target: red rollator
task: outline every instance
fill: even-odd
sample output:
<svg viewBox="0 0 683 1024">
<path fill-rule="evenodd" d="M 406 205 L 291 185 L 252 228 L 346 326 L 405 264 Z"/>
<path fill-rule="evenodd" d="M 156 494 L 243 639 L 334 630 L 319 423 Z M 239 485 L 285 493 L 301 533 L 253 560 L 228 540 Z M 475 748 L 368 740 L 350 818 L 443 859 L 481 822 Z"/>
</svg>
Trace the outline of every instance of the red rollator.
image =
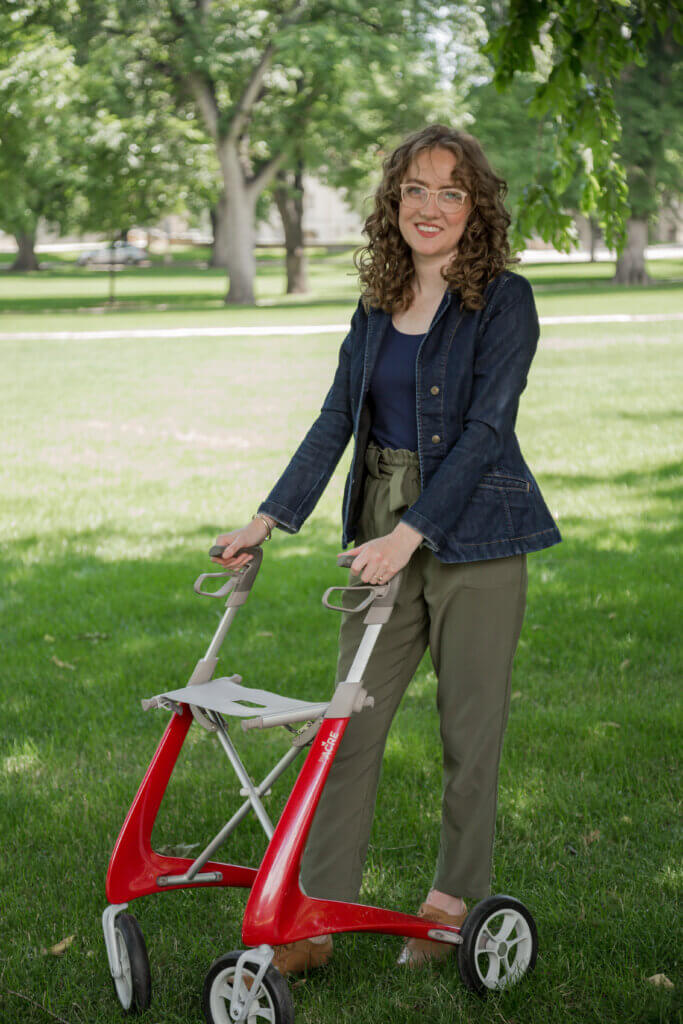
<svg viewBox="0 0 683 1024">
<path fill-rule="evenodd" d="M 467 987 L 481 994 L 505 988 L 531 970 L 536 962 L 538 941 L 534 920 L 525 905 L 510 896 L 494 895 L 479 902 L 460 928 L 432 923 L 416 916 L 374 907 L 306 896 L 299 884 L 300 861 L 319 798 L 351 715 L 373 704 L 361 681 L 380 630 L 391 614 L 400 584 L 400 572 L 388 584 L 328 588 L 322 598 L 326 608 L 365 614 L 365 631 L 347 678 L 338 684 L 330 701 L 315 704 L 243 685 L 240 675 L 213 678 L 220 648 L 239 608 L 245 603 L 261 564 L 262 548 L 256 547 L 250 562 L 240 570 L 202 574 L 193 586 L 198 595 L 227 599 L 226 610 L 204 657 L 199 660 L 186 687 L 143 700 L 143 708 L 163 708 L 173 713 L 127 816 L 111 856 L 105 887 L 109 904 L 103 914 L 104 937 L 115 991 L 126 1014 L 145 1011 L 152 1001 L 149 961 L 140 926 L 126 908 L 132 899 L 176 889 L 203 887 L 241 887 L 251 889 L 242 924 L 242 941 L 250 949 L 229 952 L 212 963 L 204 982 L 203 1007 L 207 1024 L 293 1023 L 295 1011 L 287 982 L 272 964 L 273 947 L 314 936 L 345 932 L 373 932 L 439 941 L 456 945 L 460 975 Z M 151 836 L 155 819 L 188 730 L 193 722 L 214 734 L 236 773 L 244 801 L 196 859 L 163 855 L 151 849 Z M 290 749 L 258 785 L 252 780 L 236 750 L 225 719 L 239 718 L 243 730 L 285 727 L 294 733 Z M 211 859 L 250 811 L 256 815 L 269 841 L 258 869 Z M 272 823 L 261 798 L 305 748 L 309 751 L 277 826 Z M 329 603 L 333 591 L 368 592 L 352 610 Z M 201 588 L 210 577 L 229 577 L 214 592 Z M 338 565 L 349 567 L 354 556 L 339 556 Z"/>
</svg>

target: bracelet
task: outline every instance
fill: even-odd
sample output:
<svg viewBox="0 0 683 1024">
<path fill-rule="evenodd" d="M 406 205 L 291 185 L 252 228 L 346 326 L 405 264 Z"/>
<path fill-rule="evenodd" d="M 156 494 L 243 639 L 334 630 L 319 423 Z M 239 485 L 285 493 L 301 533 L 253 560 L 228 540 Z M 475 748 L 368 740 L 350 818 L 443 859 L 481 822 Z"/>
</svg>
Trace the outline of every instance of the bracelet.
<svg viewBox="0 0 683 1024">
<path fill-rule="evenodd" d="M 268 520 L 263 513 L 258 512 L 252 516 L 252 521 L 256 519 L 260 519 L 266 526 L 267 531 L 267 535 L 264 539 L 264 543 L 271 539 L 272 529 Z"/>
</svg>

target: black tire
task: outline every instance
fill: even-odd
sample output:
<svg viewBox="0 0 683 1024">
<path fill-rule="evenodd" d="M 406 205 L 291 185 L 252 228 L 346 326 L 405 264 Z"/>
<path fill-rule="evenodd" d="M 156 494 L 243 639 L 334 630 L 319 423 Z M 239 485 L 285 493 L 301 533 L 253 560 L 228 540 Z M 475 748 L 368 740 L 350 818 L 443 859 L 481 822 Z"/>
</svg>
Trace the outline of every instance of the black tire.
<svg viewBox="0 0 683 1024">
<path fill-rule="evenodd" d="M 136 1015 L 149 1008 L 151 1001 L 151 978 L 149 960 L 143 935 L 136 918 L 129 913 L 121 913 L 115 918 L 114 929 L 119 955 L 122 962 L 123 976 L 112 980 L 117 997 L 126 1015 Z"/>
<path fill-rule="evenodd" d="M 237 962 L 243 951 L 239 950 L 227 953 L 215 960 L 206 976 L 202 998 L 202 1007 L 207 1024 L 232 1024 L 230 1013 L 231 979 L 234 975 Z M 262 980 L 256 1000 L 252 1007 L 271 1012 L 272 1024 L 294 1024 L 294 1007 L 289 987 L 285 979 L 271 964 L 267 969 Z M 258 964 L 247 962 L 243 970 L 254 978 L 258 971 Z M 258 1021 L 265 1020 L 265 1016 L 261 1015 L 253 1018 Z M 251 1013 L 247 1016 L 249 1024 L 253 1021 Z"/>
<path fill-rule="evenodd" d="M 483 900 L 466 916 L 461 932 L 463 942 L 458 947 L 458 967 L 464 986 L 483 997 L 490 991 L 499 991 L 515 983 L 535 968 L 538 952 L 538 937 L 536 925 L 530 911 L 516 898 L 504 895 L 494 895 Z M 485 943 L 493 943 L 502 934 L 502 945 L 497 948 L 483 948 Z"/>
</svg>

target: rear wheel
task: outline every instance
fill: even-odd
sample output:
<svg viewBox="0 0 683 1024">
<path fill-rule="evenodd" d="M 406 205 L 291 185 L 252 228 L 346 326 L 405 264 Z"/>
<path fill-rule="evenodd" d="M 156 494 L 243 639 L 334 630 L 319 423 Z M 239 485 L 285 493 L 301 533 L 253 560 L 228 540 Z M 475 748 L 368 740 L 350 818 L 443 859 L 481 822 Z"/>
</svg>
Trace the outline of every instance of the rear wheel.
<svg viewBox="0 0 683 1024">
<path fill-rule="evenodd" d="M 114 925 L 115 940 L 122 971 L 120 977 L 112 979 L 117 996 L 125 1013 L 131 1015 L 143 1012 L 151 1005 L 151 976 L 148 956 L 142 932 L 135 917 L 127 913 L 121 913 L 116 918 Z"/>
<path fill-rule="evenodd" d="M 230 1007 L 233 996 L 236 967 L 242 951 L 237 950 L 223 955 L 213 963 L 205 979 L 202 1001 L 206 1024 L 234 1024 L 230 1014 Z M 246 1024 L 294 1024 L 294 1008 L 287 981 L 271 964 L 265 972 L 246 1019 Z M 242 1002 L 250 995 L 259 966 L 257 961 L 244 963 L 238 996 Z"/>
<path fill-rule="evenodd" d="M 510 896 L 496 895 L 483 900 L 468 914 L 461 929 L 462 943 L 458 948 L 458 965 L 461 978 L 466 987 L 484 996 L 490 991 L 499 991 L 516 983 L 534 968 L 538 952 L 538 939 L 536 926 L 530 911 L 518 900 Z"/>
</svg>

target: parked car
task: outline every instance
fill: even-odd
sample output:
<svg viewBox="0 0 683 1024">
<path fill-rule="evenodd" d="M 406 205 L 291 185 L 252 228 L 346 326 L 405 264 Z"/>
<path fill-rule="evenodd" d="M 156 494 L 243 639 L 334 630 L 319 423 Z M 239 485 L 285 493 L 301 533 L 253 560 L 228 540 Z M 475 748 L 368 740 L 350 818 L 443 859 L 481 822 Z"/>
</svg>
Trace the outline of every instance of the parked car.
<svg viewBox="0 0 683 1024">
<path fill-rule="evenodd" d="M 115 241 L 112 246 L 85 251 L 78 256 L 77 265 L 96 264 L 122 264 L 129 265 L 138 264 L 147 259 L 149 255 L 142 249 L 125 241 Z"/>
</svg>

